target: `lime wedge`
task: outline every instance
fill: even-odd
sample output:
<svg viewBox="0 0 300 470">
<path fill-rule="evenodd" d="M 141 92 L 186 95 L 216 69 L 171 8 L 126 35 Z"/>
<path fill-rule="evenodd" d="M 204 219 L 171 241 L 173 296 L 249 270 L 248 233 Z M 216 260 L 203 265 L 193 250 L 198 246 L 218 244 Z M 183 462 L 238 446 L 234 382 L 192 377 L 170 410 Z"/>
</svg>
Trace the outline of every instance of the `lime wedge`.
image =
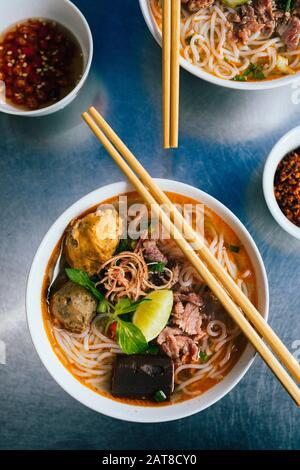
<svg viewBox="0 0 300 470">
<path fill-rule="evenodd" d="M 166 325 L 170 316 L 173 304 L 173 292 L 170 290 L 162 290 L 158 291 L 154 291 L 147 295 L 144 299 L 150 299 L 150 301 L 143 302 L 138 307 L 132 319 L 133 324 L 141 330 L 148 342 L 156 338 Z"/>
</svg>

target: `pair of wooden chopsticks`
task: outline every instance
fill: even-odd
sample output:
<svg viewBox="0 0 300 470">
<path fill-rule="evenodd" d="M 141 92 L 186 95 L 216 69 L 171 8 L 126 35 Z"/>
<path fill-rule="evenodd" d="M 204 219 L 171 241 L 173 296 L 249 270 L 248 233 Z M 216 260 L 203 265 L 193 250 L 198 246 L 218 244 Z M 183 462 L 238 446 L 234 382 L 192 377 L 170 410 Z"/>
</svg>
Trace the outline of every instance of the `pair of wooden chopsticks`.
<svg viewBox="0 0 300 470">
<path fill-rule="evenodd" d="M 163 0 L 163 14 L 162 35 L 163 65 L 163 142 L 165 148 L 178 148 L 179 107 L 179 91 L 180 69 L 179 61 L 180 49 L 180 27 L 181 5 L 181 0 Z"/>
<path fill-rule="evenodd" d="M 83 114 L 83 118 L 108 152 L 129 180 L 146 203 L 150 205 L 162 224 L 170 233 L 187 258 L 249 340 L 297 404 L 300 407 L 300 390 L 282 365 L 283 364 L 296 381 L 300 382 L 300 366 L 292 355 L 257 310 L 207 248 L 201 238 L 186 221 L 164 192 L 159 187 L 135 157 L 100 114 L 93 107 Z M 185 233 L 185 238 L 181 233 Z M 277 355 L 277 359 L 273 353 Z"/>
</svg>

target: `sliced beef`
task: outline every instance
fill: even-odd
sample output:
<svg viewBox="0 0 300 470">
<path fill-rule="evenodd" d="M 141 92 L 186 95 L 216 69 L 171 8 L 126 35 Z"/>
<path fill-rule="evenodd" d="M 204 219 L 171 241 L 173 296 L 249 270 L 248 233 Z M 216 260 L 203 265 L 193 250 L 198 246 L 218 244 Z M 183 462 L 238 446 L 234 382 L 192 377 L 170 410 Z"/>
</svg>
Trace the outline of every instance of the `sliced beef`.
<svg viewBox="0 0 300 470">
<path fill-rule="evenodd" d="M 259 24 L 255 15 L 255 12 L 253 7 L 249 5 L 242 5 L 238 11 L 230 15 L 228 15 L 228 19 L 231 24 L 231 36 L 234 41 L 239 42 L 241 41 L 245 45 L 248 41 L 250 36 L 258 31 L 262 29 L 263 26 Z"/>
<path fill-rule="evenodd" d="M 278 25 L 277 30 L 278 33 L 288 49 L 295 49 L 299 46 L 300 34 L 300 19 L 296 16 L 291 16 L 288 20 L 284 20 Z"/>
<path fill-rule="evenodd" d="M 185 306 L 182 311 L 183 304 L 180 301 L 179 307 L 175 304 L 173 315 L 173 319 L 174 323 L 186 333 L 193 336 L 196 335 L 200 335 L 201 333 L 202 318 L 200 314 L 199 307 L 189 302 Z"/>
<path fill-rule="evenodd" d="M 273 4 L 272 0 L 254 0 L 253 5 L 256 17 L 259 24 L 263 25 L 262 32 L 265 36 L 270 36 L 274 32 L 275 26 L 275 20 L 273 10 Z"/>
<path fill-rule="evenodd" d="M 172 285 L 175 285 L 179 280 L 180 268 L 178 264 L 175 265 L 175 266 L 171 268 L 173 275 L 173 280 Z"/>
<path fill-rule="evenodd" d="M 161 252 L 157 246 L 157 241 L 155 240 L 145 240 L 143 243 L 144 255 L 145 259 L 149 262 L 160 262 L 167 263 L 168 260 L 165 255 Z"/>
<path fill-rule="evenodd" d="M 158 343 L 166 354 L 174 360 L 179 360 L 184 363 L 188 363 L 197 360 L 198 356 L 198 347 L 196 343 L 189 337 L 183 334 L 183 331 L 178 328 L 166 327 L 157 338 Z"/>
<path fill-rule="evenodd" d="M 185 5 L 190 12 L 195 12 L 203 8 L 206 8 L 210 6 L 214 3 L 215 0 L 181 0 L 181 3 Z"/>
<path fill-rule="evenodd" d="M 203 301 L 202 297 L 198 294 L 193 292 L 183 293 L 179 292 L 175 292 L 174 295 L 174 300 L 177 301 L 185 301 L 190 302 L 200 307 L 203 306 L 204 301 Z"/>
<path fill-rule="evenodd" d="M 252 4 L 242 5 L 236 12 L 229 15 L 228 19 L 231 24 L 231 35 L 233 40 L 237 42 L 241 41 L 242 43 L 246 44 L 251 36 L 258 31 L 260 31 L 267 37 L 271 36 L 275 29 L 275 17 L 274 17 L 272 0 L 253 0 Z"/>
<path fill-rule="evenodd" d="M 160 334 L 157 339 L 157 343 L 160 345 L 164 343 L 167 339 L 168 337 L 172 335 L 172 336 L 181 335 L 182 333 L 182 332 L 179 328 L 167 326 L 164 329 Z"/>
</svg>

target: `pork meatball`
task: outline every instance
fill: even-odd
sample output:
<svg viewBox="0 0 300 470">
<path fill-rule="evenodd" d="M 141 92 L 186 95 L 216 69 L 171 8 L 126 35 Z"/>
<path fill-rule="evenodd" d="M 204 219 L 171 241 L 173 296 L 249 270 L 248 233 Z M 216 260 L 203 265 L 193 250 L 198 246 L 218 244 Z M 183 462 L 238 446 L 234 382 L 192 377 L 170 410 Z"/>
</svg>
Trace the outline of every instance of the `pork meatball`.
<svg viewBox="0 0 300 470">
<path fill-rule="evenodd" d="M 70 281 L 53 294 L 50 303 L 51 311 L 53 316 L 59 323 L 62 327 L 71 332 L 76 333 L 81 333 L 88 327 L 96 314 L 97 303 L 92 294 L 84 288 Z"/>
<path fill-rule="evenodd" d="M 109 259 L 114 253 L 118 245 L 120 236 L 122 232 L 123 226 L 122 220 L 116 210 L 112 208 L 108 208 L 94 212 L 87 215 L 81 219 L 77 220 L 71 227 L 66 237 L 65 248 L 65 253 L 67 261 L 72 268 L 80 269 L 87 272 L 91 276 L 99 271 L 101 265 Z"/>
</svg>

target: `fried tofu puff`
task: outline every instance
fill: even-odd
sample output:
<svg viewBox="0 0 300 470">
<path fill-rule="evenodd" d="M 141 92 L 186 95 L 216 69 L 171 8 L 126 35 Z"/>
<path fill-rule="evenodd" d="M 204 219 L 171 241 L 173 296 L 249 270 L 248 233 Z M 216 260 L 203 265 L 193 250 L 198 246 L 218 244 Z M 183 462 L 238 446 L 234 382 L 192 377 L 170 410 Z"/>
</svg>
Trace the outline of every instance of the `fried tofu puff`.
<svg viewBox="0 0 300 470">
<path fill-rule="evenodd" d="M 76 221 L 70 228 L 67 234 L 65 242 L 65 253 L 67 261 L 72 268 L 79 269 L 87 272 L 90 276 L 98 272 L 102 264 L 112 257 L 118 245 L 120 236 L 123 230 L 123 223 L 121 218 L 116 210 L 111 208 L 105 209 L 91 213 Z"/>
</svg>

